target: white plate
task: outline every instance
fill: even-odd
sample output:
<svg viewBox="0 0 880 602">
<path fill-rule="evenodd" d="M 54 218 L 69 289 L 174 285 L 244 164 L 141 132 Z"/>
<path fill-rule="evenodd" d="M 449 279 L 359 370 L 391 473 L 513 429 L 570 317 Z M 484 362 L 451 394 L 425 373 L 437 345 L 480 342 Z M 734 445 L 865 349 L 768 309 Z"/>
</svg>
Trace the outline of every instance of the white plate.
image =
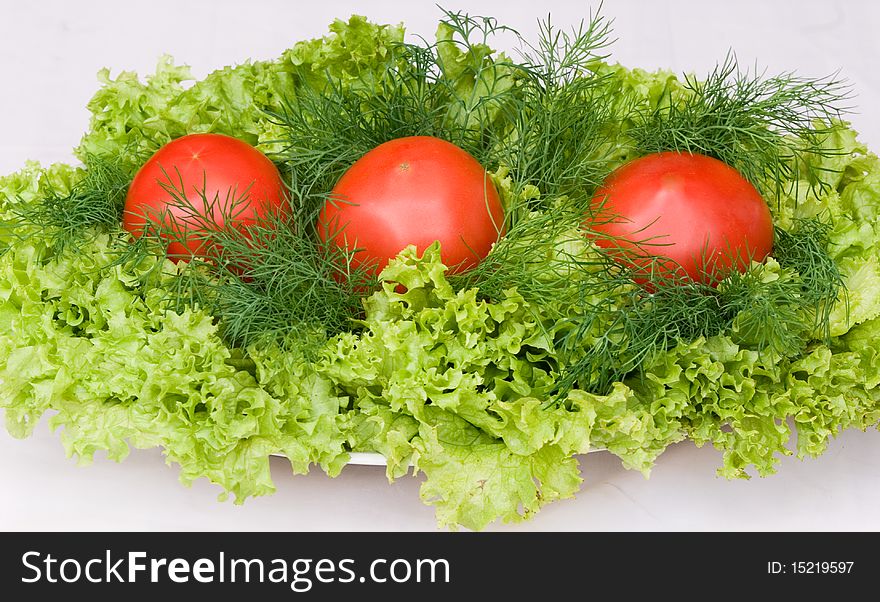
<svg viewBox="0 0 880 602">
<path fill-rule="evenodd" d="M 350 458 L 347 464 L 352 465 L 379 466 L 386 466 L 386 460 L 384 456 L 376 452 L 349 452 Z M 283 458 L 286 456 L 280 453 L 273 453 L 269 455 L 276 457 Z"/>
<path fill-rule="evenodd" d="M 347 464 L 378 466 L 386 466 L 386 460 L 384 456 L 376 452 L 350 452 L 350 459 Z"/>
<path fill-rule="evenodd" d="M 377 466 L 385 466 L 386 462 L 385 457 L 376 452 L 350 452 L 350 460 L 346 463 L 352 465 Z M 589 450 L 589 453 L 604 451 L 602 448 L 596 448 Z M 283 454 L 272 454 L 273 456 L 280 457 L 284 457 Z"/>
</svg>

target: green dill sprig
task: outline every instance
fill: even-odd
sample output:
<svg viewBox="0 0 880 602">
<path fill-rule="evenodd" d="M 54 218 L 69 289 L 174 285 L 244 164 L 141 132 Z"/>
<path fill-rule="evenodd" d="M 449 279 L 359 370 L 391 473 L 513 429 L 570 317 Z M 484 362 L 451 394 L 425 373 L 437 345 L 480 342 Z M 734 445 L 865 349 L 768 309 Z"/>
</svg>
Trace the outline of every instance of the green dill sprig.
<svg viewBox="0 0 880 602">
<path fill-rule="evenodd" d="M 510 169 L 514 194 L 520 194 L 525 187 L 533 186 L 539 190 L 541 203 L 528 203 L 521 207 L 513 207 L 528 212 L 536 207 L 556 202 L 561 197 L 567 197 L 567 202 L 578 205 L 584 213 L 589 210 L 592 193 L 608 174 L 611 158 L 604 149 L 610 149 L 609 138 L 610 124 L 620 117 L 601 77 L 584 77 L 560 89 L 547 90 L 534 86 L 523 86 L 523 101 L 511 119 L 516 131 L 495 146 L 497 162 Z M 514 212 L 513 219 L 521 217 Z"/>
<path fill-rule="evenodd" d="M 608 57 L 606 51 L 610 43 L 610 23 L 597 13 L 591 13 L 588 19 L 568 32 L 554 27 L 548 19 L 539 23 L 539 38 L 535 44 L 520 37 L 519 84 L 515 101 L 505 106 L 505 121 L 511 125 L 494 144 L 494 160 L 511 171 L 513 197 L 522 197 L 522 191 L 531 186 L 540 191 L 540 196 L 525 199 L 540 199 L 540 203 L 530 202 L 512 208 L 511 221 L 530 214 L 536 206 L 547 207 L 558 202 L 561 196 L 584 211 L 589 210 L 589 200 L 594 190 L 608 174 L 610 157 L 608 151 L 612 146 L 616 123 L 624 117 L 610 87 L 608 77 L 594 74 L 592 66 Z"/>
<path fill-rule="evenodd" d="M 522 47 L 518 52 L 523 58 L 523 64 L 535 82 L 539 82 L 545 92 L 551 93 L 585 77 L 591 77 L 590 65 L 607 59 L 609 55 L 606 51 L 614 41 L 611 37 L 612 23 L 601 15 L 601 4 L 598 10 L 590 12 L 587 19 L 583 20 L 568 32 L 553 26 L 549 18 L 538 22 L 539 34 L 537 43 L 531 43 L 519 36 Z"/>
<path fill-rule="evenodd" d="M 284 148 L 274 157 L 290 171 L 291 197 L 297 210 L 314 216 L 328 199 L 328 193 L 345 170 L 368 151 L 385 142 L 405 136 L 435 136 L 456 144 L 469 152 L 485 165 L 497 164 L 492 155 L 490 141 L 502 136 L 489 133 L 492 126 L 504 122 L 496 117 L 516 96 L 516 66 L 503 58 L 493 60 L 485 43 L 494 32 L 508 30 L 491 19 L 480 19 L 449 12 L 444 22 L 451 32 L 452 38 L 433 44 L 422 45 L 402 43 L 391 46 L 386 64 L 377 72 L 364 72 L 355 83 L 342 84 L 329 78 L 324 89 L 302 88 L 295 97 L 288 99 L 269 116 L 286 134 L 278 143 Z M 450 75 L 453 50 L 460 53 L 470 61 L 466 66 L 458 65 L 454 79 Z"/>
<path fill-rule="evenodd" d="M 87 154 L 84 158 L 85 176 L 67 192 L 60 192 L 50 182 L 48 178 L 42 178 L 41 199 L 32 203 L 20 203 L 13 205 L 13 223 L 8 226 L 14 235 L 23 237 L 38 236 L 46 242 L 56 255 L 76 250 L 99 233 L 116 231 L 119 227 L 127 191 L 132 177 L 130 157 Z"/>
<path fill-rule="evenodd" d="M 690 74 L 684 77 L 684 92 L 679 100 L 650 109 L 635 109 L 635 124 L 625 133 L 633 139 L 638 150 L 644 154 L 669 150 L 705 154 L 716 158 L 734 167 L 768 198 L 778 201 L 789 182 L 807 181 L 813 194 L 821 193 L 827 187 L 815 160 L 839 155 L 841 151 L 824 144 L 834 125 L 849 109 L 844 103 L 851 97 L 851 88 L 835 75 L 819 78 L 802 77 L 790 72 L 768 77 L 756 70 L 743 70 L 731 53 L 702 80 Z"/>
<path fill-rule="evenodd" d="M 848 316 L 849 300 L 844 279 L 839 267 L 829 253 L 830 242 L 829 238 L 833 225 L 828 217 L 819 217 L 795 220 L 790 232 L 779 227 L 775 227 L 774 256 L 782 267 L 789 268 L 800 276 L 801 285 L 798 295 L 813 318 L 812 331 L 826 340 L 830 339 L 830 317 L 835 305 L 839 300 L 843 302 Z"/>
<path fill-rule="evenodd" d="M 353 252 L 320 241 L 313 223 L 284 208 L 255 217 L 250 201 L 250 190 L 230 190 L 224 195 L 207 196 L 205 180 L 200 187 L 184 181 L 178 171 L 175 178 L 166 172 L 160 185 L 172 199 L 165 209 L 149 217 L 150 225 L 142 240 L 153 242 L 140 247 L 146 253 L 151 246 L 176 242 L 196 252 L 190 257 L 173 259 L 189 261 L 167 287 L 166 307 L 178 312 L 189 306 L 204 307 L 218 319 L 223 335 L 231 344 L 243 347 L 256 343 L 276 342 L 283 345 L 293 341 L 307 351 L 309 342 L 318 344 L 327 337 L 352 328 L 352 320 L 362 312 L 361 298 L 375 287 L 375 277 L 354 265 Z M 195 200 L 186 194 L 185 190 L 196 190 Z M 130 255 L 121 261 L 137 262 L 137 258 Z"/>
<path fill-rule="evenodd" d="M 508 289 L 515 288 L 528 302 L 539 305 L 547 314 L 562 318 L 565 310 L 575 304 L 578 291 L 572 284 L 572 278 L 576 278 L 579 272 L 587 269 L 591 259 L 582 255 L 585 240 L 579 229 L 583 217 L 581 212 L 566 204 L 558 204 L 514 222 L 504 237 L 497 242 L 489 255 L 473 268 L 465 272 L 448 276 L 450 282 L 457 290 L 476 288 L 482 297 L 494 300 L 502 299 Z"/>
<path fill-rule="evenodd" d="M 515 286 L 524 298 L 543 307 L 562 310 L 573 305 L 579 291 L 571 283 L 579 271 L 605 269 L 581 253 L 584 247 L 583 224 L 593 191 L 608 174 L 610 157 L 606 153 L 614 122 L 621 117 L 605 77 L 594 75 L 590 66 L 606 57 L 611 25 L 597 13 L 570 31 L 557 30 L 548 20 L 541 22 L 539 40 L 532 45 L 517 33 L 519 62 L 495 62 L 516 85 L 505 88 L 503 98 L 490 96 L 485 104 L 498 110 L 488 126 L 479 128 L 489 139 L 482 158 L 490 168 L 500 168 L 510 185 L 506 206 L 507 232 L 489 255 L 472 271 L 450 278 L 456 287 L 475 287 L 487 298 L 500 299 L 505 290 Z"/>
<path fill-rule="evenodd" d="M 607 258 L 609 269 L 591 272 L 591 277 L 577 283 L 583 295 L 564 320 L 570 325 L 559 342 L 562 355 L 557 400 L 574 386 L 605 393 L 613 383 L 638 374 L 641 367 L 657 355 L 682 342 L 724 334 L 760 353 L 770 353 L 782 358 L 801 354 L 813 338 L 829 336 L 831 311 L 841 296 L 846 303 L 846 291 L 841 273 L 828 252 L 830 223 L 814 218 L 801 220 L 788 232 L 777 227 L 774 254 L 780 271 L 768 271 L 765 265 L 754 263 L 743 272 L 733 269 L 719 276 L 716 281 L 704 283 L 686 279 L 663 283 L 664 276 L 648 287 L 631 285 L 647 272 L 671 273 L 665 259 L 646 257 L 635 258 L 639 268 L 623 266 L 614 262 L 614 249 L 594 250 Z M 595 294 L 596 286 L 605 287 Z"/>
</svg>

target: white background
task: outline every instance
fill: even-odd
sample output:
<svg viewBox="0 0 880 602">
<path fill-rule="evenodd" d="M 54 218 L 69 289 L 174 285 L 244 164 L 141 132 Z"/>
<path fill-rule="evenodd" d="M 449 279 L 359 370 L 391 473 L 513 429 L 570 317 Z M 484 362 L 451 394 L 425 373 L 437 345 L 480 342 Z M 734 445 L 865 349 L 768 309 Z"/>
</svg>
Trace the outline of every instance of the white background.
<svg viewBox="0 0 880 602">
<path fill-rule="evenodd" d="M 197 77 L 228 64 L 274 57 L 297 40 L 323 35 L 330 20 L 357 12 L 380 22 L 406 22 L 409 31 L 431 38 L 440 12 L 431 1 L 359 2 L 208 1 L 152 0 L 140 3 L 47 1 L 27 3 L 0 0 L 0 175 L 16 170 L 28 159 L 65 162 L 89 123 L 85 105 L 97 87 L 95 74 L 102 66 L 149 73 L 163 52 L 192 67 Z M 80 529 L 91 530 L 434 530 L 433 510 L 418 501 L 419 478 L 406 478 L 389 486 L 382 468 L 351 466 L 334 480 L 317 471 L 308 476 L 291 476 L 284 460 L 272 460 L 278 493 L 237 506 L 216 502 L 217 488 L 203 480 L 188 490 L 177 483 L 176 468 L 166 466 L 159 450 L 136 451 L 121 465 L 100 458 L 87 469 L 66 458 L 57 437 L 43 422 L 30 440 L 16 441 L 0 427 L 0 530 Z M 548 505 L 530 523 L 492 526 L 504 530 L 880 530 L 880 432 L 845 431 L 819 459 L 784 459 L 776 476 L 729 482 L 714 476 L 721 457 L 716 451 L 684 443 L 671 447 L 659 460 L 650 480 L 624 469 L 609 453 L 593 453 L 581 461 L 585 485 L 576 498 Z M 742 64 L 818 77 L 838 70 L 854 84 L 858 112 L 850 118 L 872 149 L 880 150 L 880 3 L 870 1 L 636 1 L 606 0 L 602 13 L 615 19 L 614 59 L 629 66 L 705 72 L 732 47 Z M 572 26 L 588 13 L 592 3 L 545 0 L 541 2 L 448 0 L 445 7 L 496 16 L 533 39 L 537 20 L 550 13 L 555 24 Z"/>
</svg>

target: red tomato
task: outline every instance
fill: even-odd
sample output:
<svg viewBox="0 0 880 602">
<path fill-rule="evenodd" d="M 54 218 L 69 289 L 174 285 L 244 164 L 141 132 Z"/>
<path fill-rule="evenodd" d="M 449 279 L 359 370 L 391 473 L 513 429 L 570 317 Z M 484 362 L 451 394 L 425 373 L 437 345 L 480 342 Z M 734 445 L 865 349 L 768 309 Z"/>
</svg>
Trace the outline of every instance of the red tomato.
<svg viewBox="0 0 880 602">
<path fill-rule="evenodd" d="M 637 159 L 623 166 L 610 175 L 592 198 L 596 217 L 587 225 L 595 231 L 606 234 L 611 238 L 596 237 L 596 243 L 605 248 L 618 247 L 624 263 L 642 269 L 648 280 L 649 257 L 668 258 L 673 262 L 655 264 L 661 277 L 683 277 L 713 285 L 734 267 L 743 272 L 752 260 L 761 261 L 771 252 L 773 241 L 773 225 L 768 206 L 756 189 L 733 168 L 714 158 L 696 154 L 664 152 Z"/>
<path fill-rule="evenodd" d="M 207 251 L 201 231 L 224 226 L 224 216 L 234 216 L 235 225 L 242 228 L 275 211 L 283 211 L 286 195 L 286 189 L 278 170 L 265 155 L 252 146 L 238 139 L 218 134 L 191 134 L 171 141 L 158 150 L 140 169 L 131 183 L 125 202 L 123 226 L 136 237 L 140 237 L 165 216 L 165 225 L 159 231 L 168 241 L 169 256 L 179 259 L 205 255 Z M 188 210 L 173 195 L 184 192 Z"/>
<path fill-rule="evenodd" d="M 504 232 L 504 212 L 497 192 L 485 170 L 474 157 L 455 145 L 434 137 L 417 136 L 397 139 L 382 144 L 365 154 L 340 178 L 318 218 L 319 236 L 325 241 L 332 239 L 340 248 L 354 250 L 353 264 L 377 275 L 407 245 L 415 245 L 420 253 L 437 240 L 441 244 L 441 260 L 455 273 L 474 267 L 488 254 L 492 246 Z"/>
</svg>

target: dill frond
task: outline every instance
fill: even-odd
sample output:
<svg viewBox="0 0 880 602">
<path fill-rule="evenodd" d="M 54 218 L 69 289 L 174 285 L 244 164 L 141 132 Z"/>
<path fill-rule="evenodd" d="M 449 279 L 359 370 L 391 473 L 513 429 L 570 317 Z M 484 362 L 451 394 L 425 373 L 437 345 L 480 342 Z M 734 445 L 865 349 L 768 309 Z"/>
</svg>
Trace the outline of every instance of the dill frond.
<svg viewBox="0 0 880 602">
<path fill-rule="evenodd" d="M 224 337 L 233 345 L 244 347 L 256 343 L 296 341 L 298 345 L 311 341 L 316 344 L 328 337 L 352 328 L 352 320 L 361 313 L 361 298 L 375 287 L 375 279 L 352 264 L 352 252 L 321 242 L 312 223 L 285 209 L 262 216 L 252 216 L 248 188 L 242 191 L 230 190 L 223 198 L 218 194 L 211 199 L 205 194 L 206 184 L 195 188 L 198 197 L 193 201 L 184 191 L 194 189 L 191 185 L 166 174 L 162 186 L 172 199 L 165 210 L 151 217 L 151 228 L 143 240 L 174 242 L 198 249 L 168 288 L 167 307 L 178 312 L 188 306 L 204 307 L 218 319 Z"/>
<path fill-rule="evenodd" d="M 639 110 L 635 116 L 636 124 L 626 132 L 635 142 L 637 148 L 644 154 L 669 150 L 705 154 L 716 158 L 734 167 L 768 198 L 778 201 L 791 181 L 807 180 L 812 194 L 820 194 L 827 187 L 814 159 L 839 155 L 841 150 L 827 147 L 825 141 L 837 121 L 850 109 L 843 104 L 851 97 L 851 87 L 834 75 L 821 78 L 805 78 L 790 72 L 768 77 L 755 69 L 751 71 L 739 67 L 734 54 L 730 53 L 704 79 L 689 75 L 684 78 L 685 93 L 679 100 L 650 110 Z"/>
<path fill-rule="evenodd" d="M 46 241 L 56 255 L 76 250 L 99 233 L 117 231 L 121 220 L 126 193 L 132 177 L 130 157 L 87 154 L 84 159 L 85 175 L 68 193 L 61 193 L 53 187 L 47 178 L 39 201 L 32 203 L 20 203 L 12 206 L 14 221 L 10 228 L 13 233 L 25 237 L 37 235 Z"/>
<path fill-rule="evenodd" d="M 615 382 L 637 374 L 645 362 L 681 342 L 725 334 L 759 352 L 791 357 L 803 352 L 818 332 L 829 337 L 831 312 L 841 293 L 846 303 L 846 290 L 839 269 L 828 253 L 829 224 L 816 218 L 801 220 L 790 232 L 777 228 L 774 254 L 781 271 L 768 277 L 764 264 L 754 263 L 743 272 L 733 269 L 719 276 L 717 281 L 705 283 L 684 279 L 668 282 L 657 281 L 649 288 L 622 284 L 644 274 L 644 268 L 639 268 L 637 273 L 624 267 L 595 272 L 592 280 L 583 280 L 580 285 L 584 290 L 579 307 L 575 306 L 567 320 L 571 325 L 560 342 L 563 357 L 558 393 L 562 395 L 574 386 L 604 392 Z M 646 258 L 652 272 L 654 263 L 666 275 L 670 271 L 662 258 Z M 598 284 L 609 287 L 599 295 L 590 294 Z M 613 251 L 607 258 L 613 262 Z"/>
<path fill-rule="evenodd" d="M 830 219 L 819 217 L 796 220 L 790 232 L 776 226 L 775 233 L 774 256 L 781 266 L 791 269 L 800 276 L 801 284 L 798 295 L 813 318 L 812 331 L 820 334 L 826 340 L 830 338 L 830 315 L 839 298 L 845 304 L 848 313 L 848 297 L 843 277 L 837 264 L 829 253 L 830 242 L 829 238 L 832 227 Z"/>
</svg>

